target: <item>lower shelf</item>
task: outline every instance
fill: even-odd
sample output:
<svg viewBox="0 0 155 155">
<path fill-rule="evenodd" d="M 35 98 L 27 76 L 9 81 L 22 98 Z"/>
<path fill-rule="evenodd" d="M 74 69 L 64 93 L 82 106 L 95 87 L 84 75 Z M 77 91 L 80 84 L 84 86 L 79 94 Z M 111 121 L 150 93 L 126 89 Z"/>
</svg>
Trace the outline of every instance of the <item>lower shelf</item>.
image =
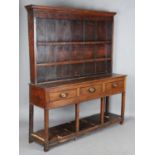
<svg viewBox="0 0 155 155">
<path fill-rule="evenodd" d="M 102 125 L 100 122 L 100 114 L 96 114 L 91 116 L 80 119 L 80 127 L 79 132 L 75 132 L 75 121 L 74 121 L 49 128 L 49 146 L 55 145 L 75 138 L 81 135 L 86 134 L 91 131 L 95 130 L 96 129 L 105 127 L 114 123 L 118 123 L 121 121 L 121 117 L 118 115 L 110 113 L 106 114 L 105 115 L 104 122 Z M 35 141 L 41 144 L 44 144 L 44 139 L 45 141 L 44 134 L 44 130 L 40 130 L 38 131 L 31 134 L 31 135 L 34 141 Z"/>
</svg>

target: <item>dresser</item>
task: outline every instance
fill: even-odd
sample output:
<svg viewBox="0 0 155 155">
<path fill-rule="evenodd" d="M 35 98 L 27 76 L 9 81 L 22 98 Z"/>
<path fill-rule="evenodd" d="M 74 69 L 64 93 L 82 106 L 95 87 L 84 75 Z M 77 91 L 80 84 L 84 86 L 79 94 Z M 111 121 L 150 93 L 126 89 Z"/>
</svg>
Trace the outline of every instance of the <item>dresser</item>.
<svg viewBox="0 0 155 155">
<path fill-rule="evenodd" d="M 113 73 L 112 69 L 113 63 L 113 32 L 115 12 L 109 12 L 60 7 L 28 5 L 26 9 L 28 13 L 28 30 L 29 44 L 30 66 L 29 103 L 29 142 L 36 142 L 44 146 L 44 151 L 48 151 L 50 147 L 60 144 L 96 130 L 102 128 L 118 123 L 123 124 L 124 120 L 126 86 L 126 75 L 118 74 Z M 61 107 L 67 106 L 70 105 L 75 105 L 75 117 L 73 121 L 55 126 L 49 126 L 49 110 Z M 100 112 L 83 118 L 80 117 L 80 103 L 94 99 L 100 99 Z M 34 106 L 41 108 L 44 112 L 44 128 L 38 131 L 34 131 Z M 110 96 L 115 94 L 121 94 L 121 101 L 120 114 L 115 114 L 110 112 L 109 107 Z M 84 103 L 89 105 L 89 101 Z"/>
</svg>

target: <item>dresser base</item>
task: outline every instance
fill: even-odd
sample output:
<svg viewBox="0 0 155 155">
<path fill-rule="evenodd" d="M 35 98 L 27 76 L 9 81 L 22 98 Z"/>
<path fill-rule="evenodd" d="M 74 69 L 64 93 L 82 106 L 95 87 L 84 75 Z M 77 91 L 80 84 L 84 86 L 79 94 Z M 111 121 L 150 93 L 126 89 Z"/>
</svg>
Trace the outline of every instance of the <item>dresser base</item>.
<svg viewBox="0 0 155 155">
<path fill-rule="evenodd" d="M 44 151 L 48 151 L 49 147 L 65 142 L 71 140 L 76 139 L 76 137 L 89 133 L 91 131 L 101 128 L 103 128 L 109 125 L 116 123 L 120 123 L 122 120 L 121 121 L 121 116 L 115 114 L 109 113 L 107 114 L 105 114 L 104 123 L 101 123 L 100 120 L 100 114 L 97 114 L 83 118 L 80 119 L 80 127 L 79 131 L 76 131 L 75 125 L 75 121 L 70 122 L 53 127 L 49 128 L 49 143 L 45 143 L 45 139 L 44 130 L 40 130 L 31 134 L 31 139 L 36 142 L 44 146 Z M 44 145 L 46 144 L 46 146 Z"/>
</svg>

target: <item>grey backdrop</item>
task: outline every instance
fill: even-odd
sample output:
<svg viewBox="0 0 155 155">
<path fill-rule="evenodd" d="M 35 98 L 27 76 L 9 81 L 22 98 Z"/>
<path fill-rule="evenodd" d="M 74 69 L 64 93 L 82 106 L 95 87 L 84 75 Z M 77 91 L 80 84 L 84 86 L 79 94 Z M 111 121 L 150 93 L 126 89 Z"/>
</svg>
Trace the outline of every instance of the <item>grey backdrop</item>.
<svg viewBox="0 0 155 155">
<path fill-rule="evenodd" d="M 135 14 L 134 9 L 134 0 L 75 0 L 20 0 L 20 31 L 20 52 L 19 50 L 20 58 L 19 62 L 20 66 L 20 89 L 19 100 L 20 106 L 19 104 L 20 110 L 20 123 L 25 122 L 26 130 L 28 123 L 28 107 L 29 99 L 28 84 L 30 80 L 29 69 L 29 62 L 28 39 L 27 16 L 24 6 L 29 4 L 44 5 L 64 6 L 68 6 L 77 8 L 92 9 L 97 10 L 116 11 L 117 15 L 115 16 L 114 33 L 114 42 L 113 71 L 116 73 L 128 74 L 127 83 L 126 111 L 125 115 L 129 117 L 134 117 L 135 93 L 135 85 L 134 56 L 134 24 L 135 26 L 134 19 Z M 53 110 L 50 111 L 50 125 L 54 125 L 70 120 L 74 119 L 74 106 L 70 106 Z M 93 101 L 89 101 L 89 104 L 81 104 L 80 107 L 81 108 L 80 115 L 81 117 L 98 112 L 99 112 L 99 100 L 95 100 Z M 116 113 L 120 113 L 120 95 L 116 95 L 111 98 L 111 105 L 110 110 Z M 35 120 L 43 120 L 43 111 L 36 107 L 35 116 Z M 43 127 L 43 124 L 40 123 L 36 125 L 35 129 Z"/>
</svg>

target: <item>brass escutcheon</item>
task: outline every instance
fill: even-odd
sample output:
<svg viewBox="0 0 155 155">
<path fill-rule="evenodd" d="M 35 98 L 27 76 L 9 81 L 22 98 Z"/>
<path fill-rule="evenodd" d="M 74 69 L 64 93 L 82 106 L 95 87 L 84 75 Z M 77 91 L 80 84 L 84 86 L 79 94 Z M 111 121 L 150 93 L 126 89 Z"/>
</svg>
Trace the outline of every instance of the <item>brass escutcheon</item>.
<svg viewBox="0 0 155 155">
<path fill-rule="evenodd" d="M 66 98 L 67 97 L 67 93 L 61 93 L 60 96 L 62 98 Z"/>
<path fill-rule="evenodd" d="M 97 90 L 93 87 L 92 87 L 87 90 L 91 93 L 93 93 Z"/>
<path fill-rule="evenodd" d="M 113 83 L 112 86 L 113 88 L 114 86 L 114 88 L 118 86 L 118 84 L 117 83 Z"/>
</svg>

